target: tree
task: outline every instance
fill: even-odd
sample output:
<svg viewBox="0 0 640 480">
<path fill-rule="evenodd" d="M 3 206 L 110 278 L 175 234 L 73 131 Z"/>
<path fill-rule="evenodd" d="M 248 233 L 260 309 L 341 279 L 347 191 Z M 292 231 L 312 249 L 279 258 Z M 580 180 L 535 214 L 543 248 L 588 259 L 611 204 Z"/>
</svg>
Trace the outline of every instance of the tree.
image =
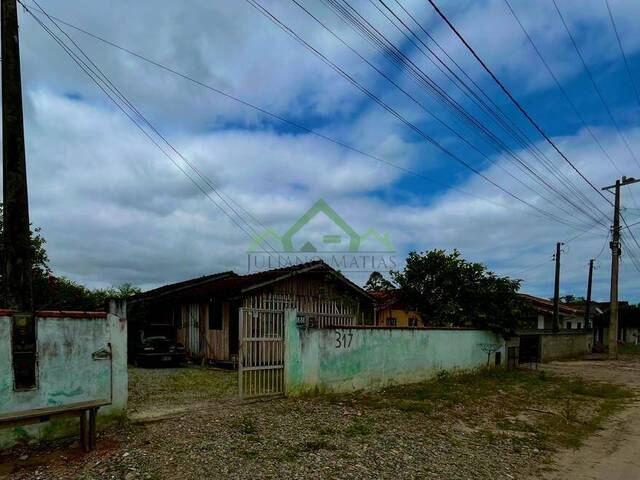
<svg viewBox="0 0 640 480">
<path fill-rule="evenodd" d="M 586 303 L 586 299 L 583 297 L 576 297 L 575 295 L 569 294 L 561 297 L 560 298 L 561 303 L 565 303 L 566 304 L 571 303 L 578 304 L 582 304 Z"/>
<path fill-rule="evenodd" d="M 421 253 L 411 252 L 407 258 L 404 270 L 392 272 L 392 276 L 400 288 L 407 304 L 418 311 L 426 322 L 432 325 L 447 326 L 472 326 L 480 328 L 488 328 L 501 333 L 512 333 L 517 325 L 521 304 L 517 293 L 520 287 L 520 281 L 498 276 L 479 263 L 469 262 L 461 258 L 460 254 L 456 249 L 451 253 L 437 249 Z"/>
<path fill-rule="evenodd" d="M 142 292 L 139 288 L 129 283 L 122 284 L 121 286 L 102 289 L 91 290 L 67 278 L 54 276 L 48 264 L 49 260 L 45 247 L 46 241 L 42 235 L 40 227 L 31 230 L 31 256 L 33 276 L 34 306 L 36 310 L 54 309 L 59 310 L 79 310 L 84 311 L 104 309 L 107 299 L 112 298 L 125 299 Z M 5 305 L 6 287 L 2 273 L 0 273 L 0 306 Z M 2 214 L 2 206 L 0 202 L 0 239 L 2 239 L 4 232 Z M 3 242 L 0 241 L 0 266 L 4 265 L 4 251 Z"/>
<path fill-rule="evenodd" d="M 52 274 L 48 264 L 49 260 L 45 247 L 46 241 L 41 234 L 41 230 L 39 227 L 31 230 L 31 259 L 34 283 L 38 283 Z M 3 212 L 3 204 L 0 202 L 0 305 L 6 305 L 5 297 L 6 295 L 6 287 L 4 275 L 4 244 L 3 240 L 4 235 Z"/>
<path fill-rule="evenodd" d="M 370 274 L 370 276 L 364 288 L 369 292 L 376 292 L 392 290 L 396 287 L 380 273 L 375 271 Z"/>
</svg>

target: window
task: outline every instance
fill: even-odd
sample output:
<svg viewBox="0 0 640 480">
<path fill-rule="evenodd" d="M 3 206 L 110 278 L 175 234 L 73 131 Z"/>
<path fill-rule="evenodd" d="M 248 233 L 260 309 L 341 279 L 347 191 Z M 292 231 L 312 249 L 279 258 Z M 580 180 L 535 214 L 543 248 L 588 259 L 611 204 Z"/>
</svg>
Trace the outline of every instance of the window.
<svg viewBox="0 0 640 480">
<path fill-rule="evenodd" d="M 579 322 L 577 324 L 577 329 L 582 329 L 582 324 L 583 323 Z"/>
<path fill-rule="evenodd" d="M 223 303 L 220 301 L 212 301 L 209 305 L 209 319 L 208 324 L 209 330 L 223 330 Z"/>
<path fill-rule="evenodd" d="M 16 314 L 12 318 L 12 354 L 14 381 L 14 390 L 22 390 L 36 388 L 36 374 L 37 370 L 36 359 L 36 322 L 34 317 L 30 315 Z"/>
<path fill-rule="evenodd" d="M 397 319 L 394 317 L 388 317 L 386 321 L 386 326 L 391 327 L 396 326 L 397 324 Z"/>
<path fill-rule="evenodd" d="M 411 317 L 408 319 L 408 323 L 410 327 L 416 327 L 418 326 L 418 322 L 417 318 L 413 317 Z"/>
<path fill-rule="evenodd" d="M 567 322 L 566 323 L 566 329 L 569 330 L 572 328 L 572 323 L 573 322 L 569 321 Z"/>
</svg>

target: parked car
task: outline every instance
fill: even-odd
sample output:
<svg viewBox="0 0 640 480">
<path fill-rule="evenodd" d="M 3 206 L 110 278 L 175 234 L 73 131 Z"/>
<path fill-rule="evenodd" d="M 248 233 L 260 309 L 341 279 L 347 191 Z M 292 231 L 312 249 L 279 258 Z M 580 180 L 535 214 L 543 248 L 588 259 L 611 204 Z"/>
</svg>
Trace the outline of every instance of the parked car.
<svg viewBox="0 0 640 480">
<path fill-rule="evenodd" d="M 136 352 L 134 360 L 135 365 L 139 366 L 162 365 L 172 365 L 176 366 L 182 364 L 186 361 L 186 354 L 184 346 L 172 341 L 167 336 L 150 336 L 143 339 L 140 344 L 136 346 Z"/>
</svg>

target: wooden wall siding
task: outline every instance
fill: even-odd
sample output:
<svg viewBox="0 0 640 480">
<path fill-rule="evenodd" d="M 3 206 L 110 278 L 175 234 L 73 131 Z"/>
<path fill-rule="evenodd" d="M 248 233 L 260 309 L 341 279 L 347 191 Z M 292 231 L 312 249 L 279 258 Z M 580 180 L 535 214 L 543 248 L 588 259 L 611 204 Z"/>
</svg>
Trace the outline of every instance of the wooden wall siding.
<svg viewBox="0 0 640 480">
<path fill-rule="evenodd" d="M 229 346 L 230 326 L 230 321 L 234 320 L 239 321 L 234 317 L 238 314 L 233 314 L 230 310 L 229 302 L 223 302 L 223 321 L 221 330 L 209 330 L 209 319 L 210 311 L 209 304 L 205 304 L 204 315 L 206 346 L 206 358 L 211 360 L 226 361 L 230 360 Z"/>
</svg>

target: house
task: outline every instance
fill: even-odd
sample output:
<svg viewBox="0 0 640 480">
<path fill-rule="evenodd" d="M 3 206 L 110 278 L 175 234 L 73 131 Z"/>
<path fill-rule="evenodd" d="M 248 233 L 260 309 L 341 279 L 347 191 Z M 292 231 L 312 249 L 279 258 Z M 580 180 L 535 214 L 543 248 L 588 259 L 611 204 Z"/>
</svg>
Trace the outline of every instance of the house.
<svg viewBox="0 0 640 480">
<path fill-rule="evenodd" d="M 135 297 L 129 302 L 130 344 L 134 343 L 137 337 L 169 332 L 179 342 L 185 345 L 189 355 L 193 358 L 208 362 L 236 364 L 239 347 L 240 308 L 257 307 L 261 299 L 268 298 L 269 308 L 285 309 L 294 308 L 301 312 L 310 312 L 345 317 L 351 325 L 373 323 L 375 301 L 367 292 L 322 261 L 315 261 L 247 275 L 239 275 L 230 271 L 193 279 L 156 288 Z"/>
<path fill-rule="evenodd" d="M 628 301 L 618 301 L 618 341 L 622 343 L 639 343 L 640 331 L 640 307 L 630 305 Z M 610 317 L 610 302 L 592 302 L 597 309 L 595 314 L 593 315 L 594 337 L 596 344 L 607 345 L 608 341 Z"/>
<path fill-rule="evenodd" d="M 554 302 L 548 299 L 526 294 L 518 294 L 523 305 L 523 312 L 518 325 L 517 332 L 519 339 L 519 363 L 544 362 L 565 358 L 577 357 L 590 353 L 593 346 L 592 331 L 585 326 L 584 317 L 584 309 L 566 304 L 559 304 L 559 320 L 558 331 L 554 331 L 553 326 Z"/>
<path fill-rule="evenodd" d="M 527 294 L 520 293 L 519 297 L 524 306 L 519 328 L 523 330 L 553 330 L 553 322 L 554 302 L 548 299 Z M 585 328 L 584 319 L 584 310 L 576 306 L 561 303 L 559 307 L 559 330 L 580 330 Z"/>
<path fill-rule="evenodd" d="M 377 326 L 395 327 L 421 327 L 425 325 L 419 313 L 414 309 L 409 307 L 404 300 L 399 289 L 394 289 L 370 293 L 377 300 L 376 323 Z"/>
</svg>

